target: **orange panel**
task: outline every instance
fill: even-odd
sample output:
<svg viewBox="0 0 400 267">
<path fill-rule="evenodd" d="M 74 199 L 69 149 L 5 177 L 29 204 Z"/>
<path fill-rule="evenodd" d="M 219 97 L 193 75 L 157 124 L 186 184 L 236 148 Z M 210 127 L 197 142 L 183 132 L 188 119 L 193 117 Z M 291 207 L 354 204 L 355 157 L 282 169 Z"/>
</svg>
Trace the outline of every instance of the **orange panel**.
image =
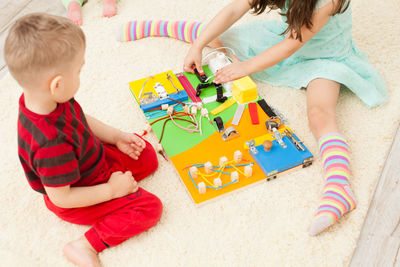
<svg viewBox="0 0 400 267">
<path fill-rule="evenodd" d="M 262 170 L 255 164 L 253 166 L 253 175 L 247 178 L 240 174 L 238 182 L 219 189 L 213 189 L 207 188 L 206 193 L 200 194 L 198 190 L 192 182 L 188 173 L 190 169 L 182 169 L 188 166 L 209 161 L 214 165 L 219 165 L 219 158 L 223 156 L 227 157 L 229 161 L 233 159 L 233 155 L 236 150 L 241 150 L 243 154 L 243 159 L 246 159 L 254 163 L 253 159 L 249 153 L 248 149 L 244 150 L 244 142 L 266 134 L 268 133 L 264 123 L 269 117 L 257 106 L 259 112 L 260 124 L 254 126 L 251 122 L 250 115 L 247 107 L 243 113 L 239 126 L 234 126 L 240 135 L 238 138 L 224 142 L 221 137 L 221 134 L 217 132 L 213 134 L 208 138 L 199 144 L 175 156 L 170 157 L 181 178 L 195 203 L 200 203 L 233 191 L 266 178 Z M 231 182 L 229 175 L 221 175 L 222 185 Z M 199 177 L 194 179 L 197 184 L 203 180 Z M 229 122 L 225 124 L 225 128 L 231 126 Z M 226 170 L 229 173 L 233 171 L 231 168 Z M 204 172 L 203 168 L 198 169 Z M 242 161 L 240 164 L 247 163 Z M 243 167 L 239 168 L 243 171 Z"/>
</svg>

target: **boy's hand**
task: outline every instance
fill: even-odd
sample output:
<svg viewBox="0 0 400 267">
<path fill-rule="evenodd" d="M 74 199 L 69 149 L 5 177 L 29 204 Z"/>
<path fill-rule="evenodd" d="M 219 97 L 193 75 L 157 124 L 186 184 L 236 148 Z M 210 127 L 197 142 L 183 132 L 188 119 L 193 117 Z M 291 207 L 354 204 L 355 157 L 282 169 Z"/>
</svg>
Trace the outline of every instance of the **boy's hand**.
<svg viewBox="0 0 400 267">
<path fill-rule="evenodd" d="M 250 74 L 247 70 L 247 67 L 246 62 L 241 62 L 237 61 L 226 66 L 220 70 L 216 72 L 214 81 L 213 82 L 218 84 L 219 83 L 223 83 L 235 80 L 246 76 Z"/>
<path fill-rule="evenodd" d="M 138 190 L 138 186 L 130 171 L 128 171 L 124 173 L 120 171 L 111 174 L 110 178 L 107 184 L 110 186 L 111 190 L 111 195 L 112 199 L 122 197 L 135 192 Z"/>
<path fill-rule="evenodd" d="M 137 160 L 146 145 L 145 141 L 136 135 L 132 133 L 128 133 L 122 132 L 121 133 L 115 143 L 116 147 L 122 152 L 128 155 L 134 159 Z"/>
</svg>

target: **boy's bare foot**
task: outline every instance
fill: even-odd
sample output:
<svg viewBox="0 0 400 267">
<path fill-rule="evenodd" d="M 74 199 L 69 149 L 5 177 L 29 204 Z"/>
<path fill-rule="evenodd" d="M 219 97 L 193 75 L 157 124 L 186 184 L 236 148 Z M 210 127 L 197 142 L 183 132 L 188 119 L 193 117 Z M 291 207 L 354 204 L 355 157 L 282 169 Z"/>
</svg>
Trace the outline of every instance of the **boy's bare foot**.
<svg viewBox="0 0 400 267">
<path fill-rule="evenodd" d="M 76 24 L 80 26 L 82 23 L 81 7 L 78 2 L 73 1 L 69 3 L 68 8 L 68 13 L 67 17 L 71 20 Z"/>
<path fill-rule="evenodd" d="M 84 236 L 74 241 L 72 241 L 65 245 L 63 251 L 68 260 L 75 264 L 79 266 L 86 267 L 100 267 L 101 265 L 100 261 L 98 257 L 97 253 L 90 244 Z"/>
<path fill-rule="evenodd" d="M 117 6 L 115 0 L 103 0 L 103 17 L 111 17 L 115 15 L 116 15 L 117 11 Z"/>
</svg>

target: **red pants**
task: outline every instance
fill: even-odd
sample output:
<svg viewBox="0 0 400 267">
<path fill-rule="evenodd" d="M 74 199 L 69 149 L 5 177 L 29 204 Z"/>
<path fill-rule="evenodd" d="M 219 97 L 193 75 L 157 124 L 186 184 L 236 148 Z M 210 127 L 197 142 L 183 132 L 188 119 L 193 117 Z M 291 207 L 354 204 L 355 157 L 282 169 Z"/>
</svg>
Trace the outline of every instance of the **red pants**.
<svg viewBox="0 0 400 267">
<path fill-rule="evenodd" d="M 110 246 L 115 246 L 155 225 L 161 217 L 162 209 L 162 203 L 157 197 L 141 188 L 139 188 L 137 192 L 109 201 L 86 207 L 66 209 L 55 206 L 45 194 L 44 199 L 47 207 L 59 217 L 64 220 L 75 224 L 86 225 L 93 225 L 85 234 L 85 236 L 94 249 L 99 252 Z M 138 160 L 134 160 L 113 146 L 105 144 L 104 149 L 106 161 L 103 172 L 99 175 L 104 175 L 104 182 L 107 182 L 112 172 L 120 171 L 130 171 L 137 182 L 154 172 L 158 166 L 157 156 L 151 144 L 146 141 L 146 147 L 142 152 Z"/>
</svg>

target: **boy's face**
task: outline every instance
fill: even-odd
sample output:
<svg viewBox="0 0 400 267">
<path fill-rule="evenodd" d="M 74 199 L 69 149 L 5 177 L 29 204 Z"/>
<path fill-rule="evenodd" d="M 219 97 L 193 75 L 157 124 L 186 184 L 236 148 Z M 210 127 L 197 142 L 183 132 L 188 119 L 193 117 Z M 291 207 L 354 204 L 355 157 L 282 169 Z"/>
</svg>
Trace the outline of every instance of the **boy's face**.
<svg viewBox="0 0 400 267">
<path fill-rule="evenodd" d="M 80 84 L 80 73 L 82 68 L 84 64 L 84 48 L 76 57 L 75 57 L 66 70 L 62 73 L 63 81 L 63 90 L 59 91 L 56 97 L 56 101 L 60 103 L 66 102 L 73 98 L 77 92 L 79 88 Z"/>
</svg>

